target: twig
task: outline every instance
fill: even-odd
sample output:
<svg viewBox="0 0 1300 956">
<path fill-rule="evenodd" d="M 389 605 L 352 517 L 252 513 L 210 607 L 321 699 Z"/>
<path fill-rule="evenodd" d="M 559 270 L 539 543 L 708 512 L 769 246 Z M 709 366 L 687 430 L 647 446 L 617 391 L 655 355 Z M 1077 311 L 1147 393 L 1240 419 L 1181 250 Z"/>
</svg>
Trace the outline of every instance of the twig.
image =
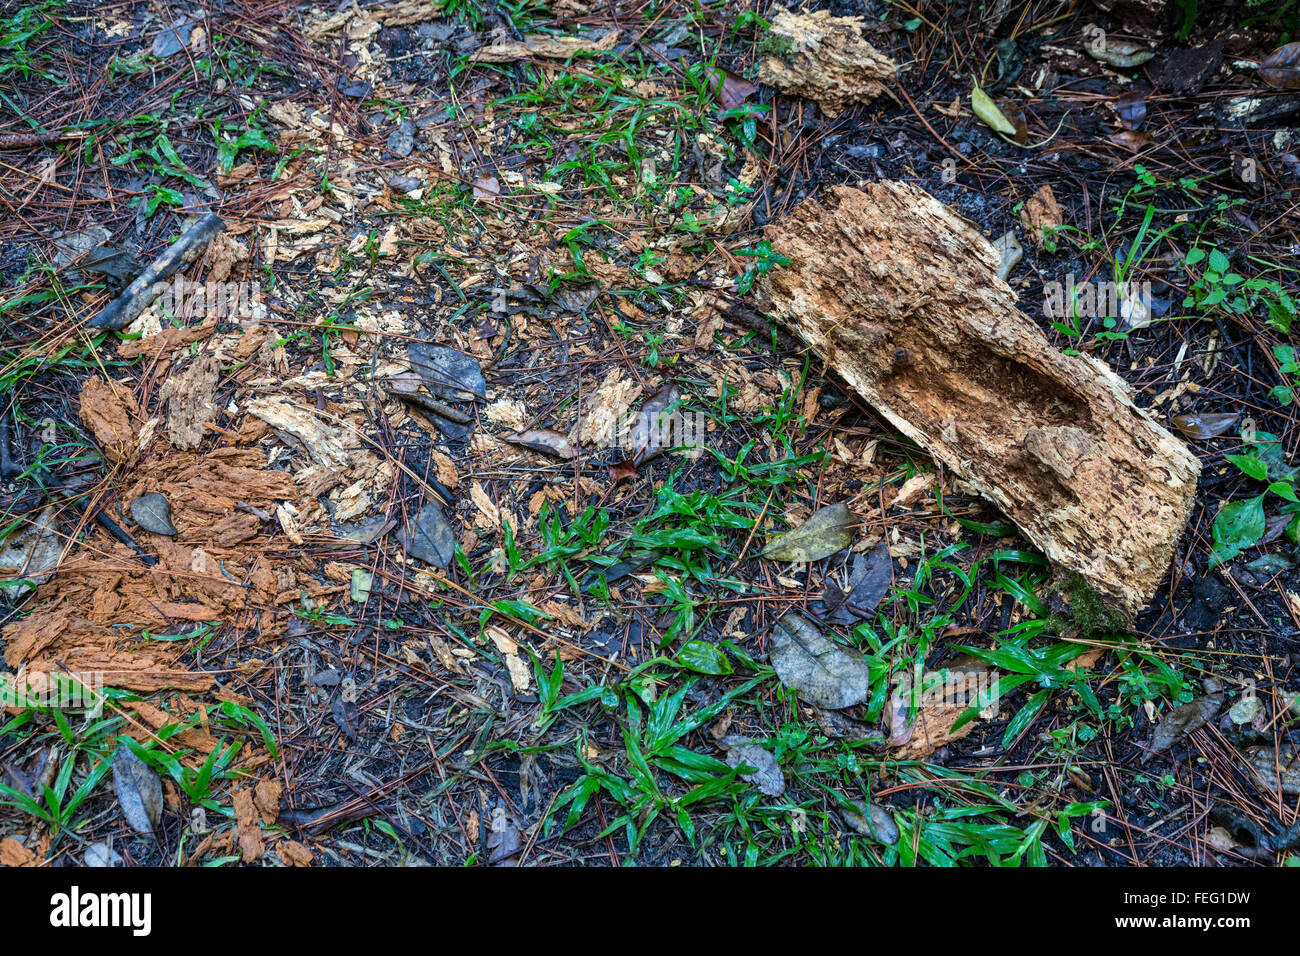
<svg viewBox="0 0 1300 956">
<path fill-rule="evenodd" d="M 88 323 L 91 327 L 118 330 L 130 324 L 163 290 L 157 287 L 184 265 L 198 258 L 225 225 L 216 213 L 208 213 L 188 229 L 136 278 L 118 298 Z"/>
<path fill-rule="evenodd" d="M 459 424 L 467 424 L 473 421 L 471 417 L 435 399 L 416 393 L 402 392 L 391 389 L 387 389 L 390 395 L 438 416 Z"/>
<path fill-rule="evenodd" d="M 40 132 L 8 133 L 0 133 L 0 150 L 8 150 L 25 149 L 61 141 L 67 139 L 76 139 L 85 138 L 85 131 L 42 131 Z"/>
<path fill-rule="evenodd" d="M 22 473 L 23 469 L 12 457 L 11 434 L 11 427 L 7 408 L 0 416 L 0 478 L 9 478 L 14 477 Z"/>
</svg>

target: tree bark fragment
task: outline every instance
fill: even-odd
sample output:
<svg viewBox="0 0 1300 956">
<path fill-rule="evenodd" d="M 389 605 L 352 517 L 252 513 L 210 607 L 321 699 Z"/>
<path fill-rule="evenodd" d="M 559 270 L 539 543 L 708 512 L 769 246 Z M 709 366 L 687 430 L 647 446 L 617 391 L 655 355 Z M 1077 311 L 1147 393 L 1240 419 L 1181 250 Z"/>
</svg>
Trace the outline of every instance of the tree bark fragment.
<svg viewBox="0 0 1300 956">
<path fill-rule="evenodd" d="M 759 63 L 759 81 L 789 94 L 804 96 L 817 102 L 827 116 L 836 116 L 851 103 L 870 103 L 890 88 L 896 79 L 897 64 L 861 38 L 863 17 L 832 17 L 825 11 L 799 15 L 778 7 L 774 12 L 765 40 L 768 54 Z"/>
<path fill-rule="evenodd" d="M 1088 356 L 1061 354 L 1017 306 L 1014 291 L 997 277 L 998 255 L 975 227 L 916 186 L 881 181 L 862 190 L 836 186 L 822 202 L 806 201 L 784 220 L 766 227 L 766 238 L 792 262 L 769 272 L 760 285 L 760 305 L 822 356 L 849 385 L 911 439 L 966 480 L 1003 511 L 1055 564 L 1078 573 L 1113 607 L 1130 619 L 1148 604 L 1164 574 L 1189 515 L 1201 465 L 1185 445 L 1133 404 L 1131 389 L 1104 364 Z"/>
</svg>

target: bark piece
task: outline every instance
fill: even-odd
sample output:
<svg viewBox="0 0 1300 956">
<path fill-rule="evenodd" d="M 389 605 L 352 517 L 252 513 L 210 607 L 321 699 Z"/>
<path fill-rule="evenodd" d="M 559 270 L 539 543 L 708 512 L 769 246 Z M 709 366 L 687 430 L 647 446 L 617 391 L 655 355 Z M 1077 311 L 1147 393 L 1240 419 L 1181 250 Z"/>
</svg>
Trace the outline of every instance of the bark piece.
<svg viewBox="0 0 1300 956">
<path fill-rule="evenodd" d="M 885 92 L 896 79 L 897 64 L 862 39 L 863 17 L 832 17 L 825 11 L 799 15 L 778 7 L 771 19 L 771 27 L 765 39 L 770 54 L 759 63 L 759 81 L 787 93 L 804 96 L 817 102 L 827 116 L 836 116 L 852 103 L 869 103 Z"/>
<path fill-rule="evenodd" d="M 824 204 L 807 201 L 783 221 L 766 227 L 767 240 L 792 262 L 769 272 L 760 284 L 761 306 L 811 346 L 860 394 L 909 437 L 972 484 L 1007 515 L 1054 563 L 1080 574 L 1112 606 L 1130 618 L 1149 603 L 1188 519 L 1200 466 L 1187 447 L 1134 405 L 1130 388 L 1105 365 L 1091 357 L 1062 355 L 1017 307 L 1015 293 L 997 277 L 998 255 L 976 228 L 916 186 L 882 181 L 863 191 L 841 186 L 829 191 Z"/>
</svg>

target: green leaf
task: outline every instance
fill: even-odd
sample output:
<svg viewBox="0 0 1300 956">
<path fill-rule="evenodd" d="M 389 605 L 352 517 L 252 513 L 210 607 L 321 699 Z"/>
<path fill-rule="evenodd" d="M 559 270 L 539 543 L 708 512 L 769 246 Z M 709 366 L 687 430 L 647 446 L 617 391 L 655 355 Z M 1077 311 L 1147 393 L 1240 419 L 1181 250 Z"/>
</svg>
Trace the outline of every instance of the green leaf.
<svg viewBox="0 0 1300 956">
<path fill-rule="evenodd" d="M 1006 117 L 994 102 L 979 86 L 975 85 L 972 89 L 970 97 L 972 110 L 978 118 L 995 131 L 1005 135 L 1014 137 L 1016 133 L 1016 128 Z"/>
<path fill-rule="evenodd" d="M 1253 455 L 1237 455 L 1229 454 L 1224 457 L 1248 476 L 1257 480 L 1264 481 L 1268 479 L 1268 465 Z"/>
<path fill-rule="evenodd" d="M 758 555 L 763 558 L 780 561 L 810 562 L 822 559 L 848 547 L 852 542 L 852 528 L 858 523 L 845 504 L 841 502 L 820 509 L 798 528 L 773 540 Z"/>
<path fill-rule="evenodd" d="M 678 664 L 696 672 L 716 676 L 726 675 L 732 673 L 732 666 L 720 648 L 706 641 L 696 639 L 684 643 L 676 658 Z"/>
<path fill-rule="evenodd" d="M 1229 503 L 1223 507 L 1215 519 L 1212 531 L 1215 545 L 1211 559 L 1211 566 L 1215 566 L 1233 558 L 1244 549 L 1253 546 L 1264 534 L 1266 526 L 1263 504 L 1263 494 L 1249 500 Z"/>
<path fill-rule="evenodd" d="M 1267 491 L 1277 495 L 1289 501 L 1294 502 L 1298 501 L 1295 490 L 1290 483 L 1278 481 L 1272 483 L 1268 486 Z"/>
</svg>

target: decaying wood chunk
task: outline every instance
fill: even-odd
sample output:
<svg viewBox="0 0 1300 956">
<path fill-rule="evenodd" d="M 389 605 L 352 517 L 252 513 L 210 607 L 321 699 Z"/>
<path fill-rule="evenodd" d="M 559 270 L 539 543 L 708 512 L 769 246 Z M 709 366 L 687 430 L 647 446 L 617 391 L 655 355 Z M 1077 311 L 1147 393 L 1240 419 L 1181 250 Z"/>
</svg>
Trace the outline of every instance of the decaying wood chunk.
<svg viewBox="0 0 1300 956">
<path fill-rule="evenodd" d="M 771 20 L 771 26 L 765 38 L 766 49 L 772 53 L 759 62 L 759 81 L 784 92 L 809 98 L 817 102 L 827 116 L 835 116 L 850 104 L 872 102 L 896 80 L 897 64 L 862 39 L 862 17 L 832 17 L 825 11 L 799 15 L 778 7 Z"/>
<path fill-rule="evenodd" d="M 761 286 L 761 306 L 826 358 L 829 365 L 906 435 L 966 479 L 997 506 L 1056 564 L 1079 573 L 1109 604 L 1129 618 L 1148 604 L 1166 569 L 1194 498 L 1199 462 L 1182 443 L 1134 405 L 1130 388 L 1104 364 L 1087 356 L 1067 356 L 1051 346 L 1037 326 L 1016 307 L 1015 293 L 997 277 L 998 255 L 976 228 L 918 187 L 884 181 L 862 190 L 839 186 L 829 191 L 823 205 L 811 200 L 765 231 L 774 249 L 793 261 L 768 273 Z"/>
</svg>

